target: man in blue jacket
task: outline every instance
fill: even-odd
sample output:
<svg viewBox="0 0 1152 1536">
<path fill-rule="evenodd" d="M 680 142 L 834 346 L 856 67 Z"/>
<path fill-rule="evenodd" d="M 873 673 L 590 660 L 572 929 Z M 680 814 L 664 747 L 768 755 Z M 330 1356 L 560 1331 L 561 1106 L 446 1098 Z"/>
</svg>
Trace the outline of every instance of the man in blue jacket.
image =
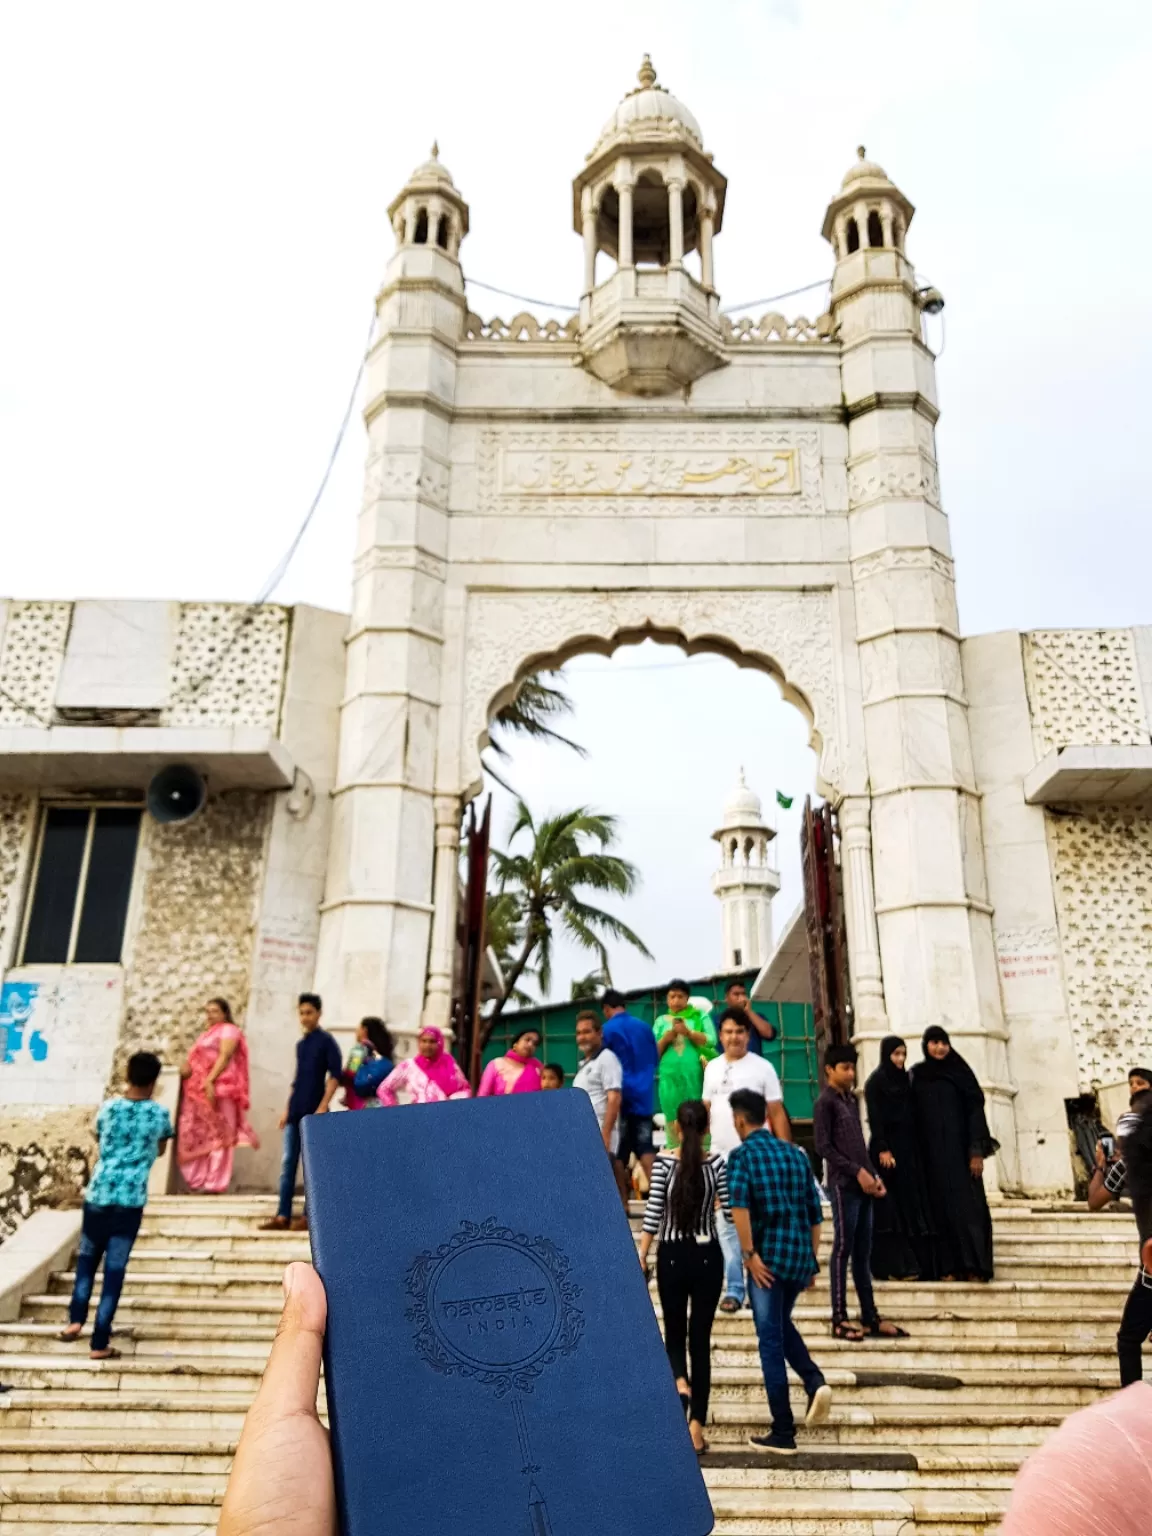
<svg viewBox="0 0 1152 1536">
<path fill-rule="evenodd" d="M 610 988 L 602 995 L 601 1006 L 605 1021 L 603 1042 L 620 1060 L 623 1075 L 619 1135 L 614 1166 L 622 1201 L 627 1205 L 630 1187 L 628 1171 L 631 1158 L 634 1154 L 650 1180 L 654 1156 L 653 1124 L 654 1104 L 654 1086 L 659 1057 L 652 1027 L 629 1013 L 624 995 Z"/>
</svg>

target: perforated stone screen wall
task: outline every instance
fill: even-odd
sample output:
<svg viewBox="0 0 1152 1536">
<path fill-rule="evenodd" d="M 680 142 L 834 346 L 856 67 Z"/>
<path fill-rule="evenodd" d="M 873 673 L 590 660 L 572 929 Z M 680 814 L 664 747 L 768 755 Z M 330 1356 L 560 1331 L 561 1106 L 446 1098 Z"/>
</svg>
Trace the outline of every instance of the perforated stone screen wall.
<svg viewBox="0 0 1152 1536">
<path fill-rule="evenodd" d="M 1057 912 L 1063 950 L 1067 993 L 1082 1089 L 1123 1080 L 1128 1068 L 1152 1052 L 1152 818 L 1143 809 L 1114 806 L 1083 806 L 1073 813 L 1048 816 L 1053 853 Z"/>
<path fill-rule="evenodd" d="M 1059 746 L 1147 744 L 1150 740 L 1147 716 L 1139 680 L 1134 639 L 1131 630 L 1099 630 L 1032 631 L 1025 636 L 1026 678 L 1035 739 L 1039 756 Z"/>
</svg>

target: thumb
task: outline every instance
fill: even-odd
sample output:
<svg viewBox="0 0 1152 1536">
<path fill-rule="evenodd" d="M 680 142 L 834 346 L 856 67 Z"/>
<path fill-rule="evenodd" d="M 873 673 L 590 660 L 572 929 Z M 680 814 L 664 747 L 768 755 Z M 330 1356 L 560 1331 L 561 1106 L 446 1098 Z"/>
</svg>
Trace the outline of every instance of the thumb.
<svg viewBox="0 0 1152 1536">
<path fill-rule="evenodd" d="M 285 1304 L 254 1407 L 262 1415 L 281 1418 L 303 1413 L 315 1415 L 326 1317 L 326 1296 L 322 1281 L 311 1264 L 296 1261 L 286 1268 L 284 1278 Z"/>
</svg>

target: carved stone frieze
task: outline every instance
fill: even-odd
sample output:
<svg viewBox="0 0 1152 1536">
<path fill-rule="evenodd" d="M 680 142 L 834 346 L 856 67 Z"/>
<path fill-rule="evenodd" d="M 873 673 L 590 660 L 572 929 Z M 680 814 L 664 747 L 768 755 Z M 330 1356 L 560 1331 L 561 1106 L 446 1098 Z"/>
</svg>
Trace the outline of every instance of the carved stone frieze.
<svg viewBox="0 0 1152 1536">
<path fill-rule="evenodd" d="M 444 581 L 447 570 L 447 562 L 431 553 L 408 546 L 378 546 L 361 553 L 354 562 L 354 578 L 358 580 L 374 571 L 402 569 L 414 570 L 440 581 Z"/>
<path fill-rule="evenodd" d="M 1149 726 L 1140 687 L 1134 641 L 1130 630 L 1066 630 L 1058 631 L 1032 631 L 1025 636 L 1025 673 L 1036 746 L 1041 755 L 1055 747 L 1070 745 L 1136 745 L 1149 743 Z"/>
<path fill-rule="evenodd" d="M 23 851 L 27 842 L 35 809 L 34 799 L 30 794 L 7 793 L 0 795 L 0 965 L 11 963 L 15 925 L 19 922 L 20 912 L 19 873 Z"/>
<path fill-rule="evenodd" d="M 954 566 L 950 559 L 937 551 L 926 547 L 889 547 L 854 561 L 852 567 L 854 580 L 863 581 L 895 571 L 924 570 L 954 580 Z"/>
<path fill-rule="evenodd" d="M 679 637 L 688 643 L 713 640 L 718 646 L 759 660 L 781 681 L 784 691 L 802 704 L 822 745 L 820 774 L 827 785 L 835 785 L 839 777 L 831 595 L 823 591 L 652 591 L 608 591 L 472 592 L 469 597 L 466 626 L 464 745 L 467 764 L 477 750 L 499 696 L 540 661 L 575 654 L 586 641 L 610 642 L 621 636 L 652 632 Z"/>
<path fill-rule="evenodd" d="M 470 311 L 465 320 L 465 339 L 474 342 L 542 342 L 556 344 L 568 343 L 574 349 L 579 330 L 579 317 L 574 313 L 565 323 L 552 318 L 542 323 L 526 312 L 517 313 L 508 324 L 498 317 L 487 321 Z"/>
<path fill-rule="evenodd" d="M 625 427 L 491 429 L 481 433 L 478 455 L 478 510 L 483 513 L 678 516 L 742 512 L 820 514 L 823 510 L 819 432 L 804 429 L 784 431 L 704 425 L 636 425 Z"/>
<path fill-rule="evenodd" d="M 941 506 L 938 470 L 933 458 L 921 452 L 916 458 L 906 455 L 876 455 L 848 467 L 848 492 L 850 505 L 854 508 L 878 500 L 893 498 L 923 498 L 936 507 Z"/>
<path fill-rule="evenodd" d="M 371 457 L 365 467 L 362 508 L 370 507 L 378 499 L 419 497 L 425 502 L 442 510 L 447 508 L 450 474 L 448 465 L 421 452 L 390 452 L 384 451 Z"/>
</svg>

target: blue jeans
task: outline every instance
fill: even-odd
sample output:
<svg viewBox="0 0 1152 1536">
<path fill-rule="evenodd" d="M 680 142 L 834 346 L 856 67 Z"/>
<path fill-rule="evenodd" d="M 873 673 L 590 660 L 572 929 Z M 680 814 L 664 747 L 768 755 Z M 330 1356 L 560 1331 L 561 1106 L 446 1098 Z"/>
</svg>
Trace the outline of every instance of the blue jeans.
<svg viewBox="0 0 1152 1536">
<path fill-rule="evenodd" d="M 75 1265 L 75 1282 L 69 1310 L 69 1322 L 82 1325 L 86 1320 L 97 1269 L 102 1257 L 104 1261 L 104 1279 L 91 1340 L 92 1350 L 102 1350 L 108 1348 L 112 1324 L 119 1300 L 129 1256 L 139 1229 L 143 1212 L 141 1207 L 93 1206 L 85 1204 L 83 1212 L 82 1233 Z"/>
<path fill-rule="evenodd" d="M 733 1223 L 727 1219 L 722 1210 L 718 1210 L 716 1217 L 717 1234 L 724 1259 L 725 1273 L 724 1295 L 743 1303 L 745 1295 L 744 1267 L 740 1238 Z"/>
<path fill-rule="evenodd" d="M 833 1323 L 846 1321 L 848 1316 L 847 1281 L 849 1260 L 864 1325 L 869 1327 L 878 1317 L 873 1290 L 870 1266 L 875 1202 L 873 1197 L 865 1194 L 857 1183 L 847 1185 L 831 1184 L 828 1191 L 834 1219 L 834 1238 L 830 1267 Z"/>
<path fill-rule="evenodd" d="M 786 1367 L 790 1366 L 800 1378 L 809 1397 L 824 1383 L 824 1376 L 813 1361 L 803 1340 L 791 1319 L 795 1303 L 806 1287 L 800 1284 L 776 1279 L 770 1288 L 762 1289 L 750 1280 L 749 1291 L 766 1391 L 773 1422 L 772 1433 L 780 1439 L 791 1440 L 795 1434 L 795 1423 L 791 1405 Z"/>
<path fill-rule="evenodd" d="M 301 1152 L 301 1146 L 299 1122 L 289 1121 L 283 1132 L 283 1146 L 279 1190 L 278 1216 L 287 1220 L 291 1219 L 295 1187 Z"/>
</svg>

